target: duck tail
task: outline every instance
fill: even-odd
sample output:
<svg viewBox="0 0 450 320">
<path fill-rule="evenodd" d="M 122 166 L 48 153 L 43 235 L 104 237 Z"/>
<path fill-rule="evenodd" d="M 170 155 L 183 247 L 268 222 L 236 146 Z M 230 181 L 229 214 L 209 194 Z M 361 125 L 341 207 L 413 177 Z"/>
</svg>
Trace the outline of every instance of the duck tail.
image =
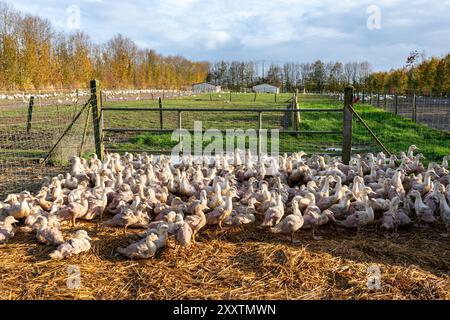
<svg viewBox="0 0 450 320">
<path fill-rule="evenodd" d="M 272 233 L 278 234 L 276 233 L 281 233 L 281 229 L 279 227 L 275 226 L 276 227 L 271 227 L 270 230 L 271 234 Z"/>
<path fill-rule="evenodd" d="M 53 251 L 53 252 L 49 254 L 50 258 L 54 260 L 60 260 L 64 258 L 62 254 L 59 250 L 57 250 Z"/>
</svg>

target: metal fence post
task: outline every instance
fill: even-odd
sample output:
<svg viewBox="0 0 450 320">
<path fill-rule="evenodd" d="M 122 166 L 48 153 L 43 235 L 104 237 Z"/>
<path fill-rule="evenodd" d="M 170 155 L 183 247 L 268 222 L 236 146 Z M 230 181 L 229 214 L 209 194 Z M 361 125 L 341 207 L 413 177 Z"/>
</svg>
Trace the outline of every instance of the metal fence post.
<svg viewBox="0 0 450 320">
<path fill-rule="evenodd" d="M 101 120 L 102 116 L 102 111 L 99 102 L 97 89 L 99 86 L 98 80 L 93 80 L 90 82 L 91 98 L 91 103 L 93 120 L 93 124 L 95 143 L 96 153 L 99 159 L 102 160 L 104 159 L 104 147 L 103 143 L 102 122 Z"/>
<path fill-rule="evenodd" d="M 365 104 L 365 93 L 363 90 L 362 95 L 362 104 Z"/>
<path fill-rule="evenodd" d="M 31 129 L 32 121 L 32 117 L 34 102 L 34 96 L 31 96 L 29 102 L 28 112 L 27 119 L 27 126 L 26 130 L 28 134 L 29 133 Z"/>
<path fill-rule="evenodd" d="M 343 137 L 342 156 L 342 160 L 344 164 L 349 164 L 351 158 L 352 138 L 352 119 L 353 115 L 351 109 L 349 108 L 353 106 L 353 97 L 354 87 L 345 87 L 344 97 L 343 120 Z"/>
<path fill-rule="evenodd" d="M 160 129 L 163 130 L 163 112 L 162 107 L 163 109 L 162 101 L 161 97 L 159 97 L 158 102 L 159 102 L 160 116 Z"/>
<path fill-rule="evenodd" d="M 378 91 L 377 96 L 377 106 L 379 109 L 380 105 L 380 94 Z"/>
<path fill-rule="evenodd" d="M 413 97 L 412 106 L 412 120 L 415 122 L 417 122 L 417 97 L 414 93 Z"/>
<path fill-rule="evenodd" d="M 386 112 L 387 108 L 387 95 L 388 94 L 384 93 L 384 109 Z"/>
</svg>

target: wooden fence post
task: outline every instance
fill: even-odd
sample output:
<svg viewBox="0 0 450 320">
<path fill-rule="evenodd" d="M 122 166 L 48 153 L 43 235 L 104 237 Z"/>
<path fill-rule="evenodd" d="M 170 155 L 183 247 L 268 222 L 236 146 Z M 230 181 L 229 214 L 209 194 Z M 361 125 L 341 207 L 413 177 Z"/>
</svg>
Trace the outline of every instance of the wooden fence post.
<svg viewBox="0 0 450 320">
<path fill-rule="evenodd" d="M 177 129 L 180 130 L 181 130 L 182 126 L 182 120 L 181 111 L 178 111 L 177 116 Z M 180 136 L 179 134 L 179 139 L 180 149 L 179 154 L 181 155 L 183 152 L 183 147 L 182 142 L 181 133 L 179 130 Z"/>
<path fill-rule="evenodd" d="M 274 102 L 277 103 L 277 93 L 275 92 Z"/>
<path fill-rule="evenodd" d="M 342 160 L 344 164 L 349 164 L 351 158 L 352 140 L 352 119 L 353 115 L 351 109 L 353 105 L 353 97 L 354 87 L 345 87 L 344 97 L 343 120 L 343 139 L 342 156 Z"/>
<path fill-rule="evenodd" d="M 256 102 L 257 95 L 257 91 L 256 93 L 255 91 L 254 98 L 253 102 Z"/>
<path fill-rule="evenodd" d="M 26 129 L 28 134 L 30 132 L 32 123 L 32 117 L 34 102 L 34 96 L 31 96 L 29 102 L 28 112 L 27 121 L 27 127 Z"/>
<path fill-rule="evenodd" d="M 380 94 L 378 91 L 377 96 L 377 106 L 379 109 L 380 105 Z"/>
<path fill-rule="evenodd" d="M 211 90 L 210 92 L 210 101 L 212 102 L 213 101 L 212 96 Z"/>
<path fill-rule="evenodd" d="M 300 112 L 294 111 L 294 129 L 295 131 L 299 131 L 300 127 L 301 117 Z M 298 103 L 298 98 L 297 93 L 294 98 L 293 105 L 293 110 L 299 110 Z M 294 135 L 298 136 L 298 132 Z"/>
<path fill-rule="evenodd" d="M 365 104 L 365 93 L 363 90 L 362 95 L 362 104 Z"/>
<path fill-rule="evenodd" d="M 395 115 L 398 115 L 398 95 L 396 92 L 395 97 L 395 102 L 394 100 L 395 104 Z"/>
<path fill-rule="evenodd" d="M 163 109 L 162 101 L 161 97 L 159 97 L 158 102 L 159 102 L 160 116 L 160 129 L 163 130 L 163 112 L 162 107 Z"/>
<path fill-rule="evenodd" d="M 262 113 L 260 110 L 258 113 L 258 122 L 257 139 L 257 149 L 258 157 L 260 156 L 261 150 L 261 139 L 262 121 Z"/>
<path fill-rule="evenodd" d="M 416 94 L 413 95 L 412 108 L 412 120 L 415 122 L 417 122 L 417 98 Z"/>
<path fill-rule="evenodd" d="M 101 120 L 102 116 L 102 112 L 98 97 L 98 94 L 97 90 L 99 86 L 98 80 L 93 80 L 90 82 L 91 98 L 91 103 L 93 120 L 93 124 L 95 143 L 96 153 L 99 159 L 102 160 L 104 159 L 103 133 L 102 132 L 102 122 Z"/>
<path fill-rule="evenodd" d="M 388 94 L 384 93 L 384 109 L 386 112 L 387 108 L 387 95 Z"/>
</svg>

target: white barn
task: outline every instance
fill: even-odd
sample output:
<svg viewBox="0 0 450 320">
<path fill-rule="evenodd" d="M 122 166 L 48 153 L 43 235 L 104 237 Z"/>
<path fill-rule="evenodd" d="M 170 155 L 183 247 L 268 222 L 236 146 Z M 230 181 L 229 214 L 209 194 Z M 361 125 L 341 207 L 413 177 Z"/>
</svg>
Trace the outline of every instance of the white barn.
<svg viewBox="0 0 450 320">
<path fill-rule="evenodd" d="M 210 92 L 219 92 L 221 91 L 221 87 L 220 86 L 205 82 L 201 83 L 197 83 L 192 85 L 192 87 L 193 91 L 197 93 Z"/>
<path fill-rule="evenodd" d="M 268 84 L 258 84 L 260 85 L 256 85 L 253 87 L 253 91 L 259 93 L 279 93 L 279 88 L 275 86 Z"/>
</svg>

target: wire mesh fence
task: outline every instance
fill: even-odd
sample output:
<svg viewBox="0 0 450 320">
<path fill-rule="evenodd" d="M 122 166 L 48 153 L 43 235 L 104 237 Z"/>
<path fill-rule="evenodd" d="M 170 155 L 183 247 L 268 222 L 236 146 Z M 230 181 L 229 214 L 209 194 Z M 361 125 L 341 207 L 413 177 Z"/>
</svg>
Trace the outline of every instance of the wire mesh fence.
<svg viewBox="0 0 450 320">
<path fill-rule="evenodd" d="M 411 120 L 415 122 L 424 124 L 431 128 L 437 129 L 445 131 L 450 131 L 450 97 L 444 97 L 419 96 L 411 95 L 397 95 L 379 94 L 367 95 L 359 93 L 360 101 Z"/>
<path fill-rule="evenodd" d="M 92 135 L 92 126 L 88 122 L 88 112 L 83 112 L 68 132 L 63 137 L 63 134 L 89 98 L 86 94 L 74 104 L 60 104 L 56 101 L 38 104 L 35 98 L 34 104 L 30 109 L 30 101 L 8 103 L 4 100 L 0 105 L 0 196 L 2 197 L 9 192 L 20 190 L 32 190 L 39 186 L 44 176 L 62 173 L 72 156 L 91 151 L 94 143 Z M 49 156 L 46 163 L 42 163 L 51 149 L 61 137 L 61 141 Z M 85 129 L 83 150 L 81 150 L 81 142 Z"/>
<path fill-rule="evenodd" d="M 162 90 L 144 99 L 141 91 L 138 99 L 132 98 L 138 94 L 124 91 L 107 100 L 107 90 L 99 91 L 100 103 L 103 108 L 101 126 L 103 130 L 102 140 L 107 152 L 130 152 L 169 153 L 179 141 L 171 133 L 178 128 L 194 130 L 196 121 L 201 121 L 201 130 L 214 129 L 224 131 L 232 129 L 252 130 L 268 129 L 267 152 L 272 148 L 270 129 L 279 130 L 279 153 L 304 152 L 338 156 L 342 155 L 343 135 L 343 94 L 299 94 L 297 98 L 299 113 L 298 126 L 293 116 L 293 94 L 218 93 L 210 94 L 192 94 L 188 92 L 173 92 L 160 101 L 163 95 Z M 18 95 L 15 99 L 0 100 L 0 198 L 8 193 L 26 189 L 31 191 L 40 185 L 44 176 L 65 173 L 71 156 L 92 154 L 96 149 L 94 134 L 92 107 L 88 103 L 92 91 L 81 88 L 77 91 L 67 92 L 66 96 L 54 95 L 35 100 L 30 118 L 29 94 Z M 370 104 L 354 103 L 354 109 L 361 118 L 364 124 L 354 115 L 352 122 L 352 153 L 378 152 L 386 149 L 391 153 L 398 154 L 414 143 L 429 161 L 439 161 L 450 153 L 450 139 L 448 131 L 433 129 L 437 127 L 449 128 L 449 118 L 442 115 L 437 116 L 428 109 L 434 102 L 437 109 L 442 110 L 446 102 L 427 100 L 426 104 L 417 96 L 415 108 L 409 97 L 379 96 Z M 213 141 L 207 139 L 202 142 L 203 148 Z M 124 108 L 118 112 L 110 109 Z M 126 94 L 128 99 L 119 99 Z M 137 109 L 128 113 L 127 109 Z M 410 109 L 417 109 L 415 114 Z M 126 131 L 130 129 L 141 131 Z"/>
</svg>

